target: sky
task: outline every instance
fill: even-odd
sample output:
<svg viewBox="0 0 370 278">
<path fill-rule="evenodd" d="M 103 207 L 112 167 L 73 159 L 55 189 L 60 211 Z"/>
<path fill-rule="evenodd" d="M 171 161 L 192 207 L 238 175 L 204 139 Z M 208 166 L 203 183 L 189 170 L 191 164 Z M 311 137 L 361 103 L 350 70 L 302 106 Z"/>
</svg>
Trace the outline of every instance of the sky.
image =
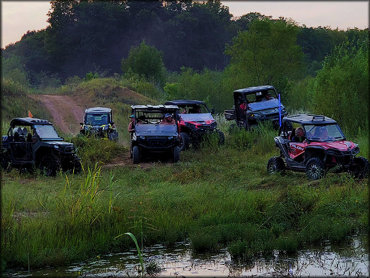
<svg viewBox="0 0 370 278">
<path fill-rule="evenodd" d="M 237 17 L 252 12 L 258 12 L 264 15 L 276 18 L 280 16 L 293 19 L 297 24 L 309 27 L 316 27 L 320 26 L 334 29 L 338 28 L 344 30 L 355 27 L 362 29 L 369 27 L 368 17 L 369 5 L 369 1 L 221 1 L 224 5 L 229 7 L 230 13 Z M 30 30 L 40 30 L 48 27 L 47 18 L 47 14 L 50 8 L 50 3 L 46 1 L 1 1 L 1 9 L 2 17 L 1 21 L 2 31 L 1 29 L 2 38 L 1 47 L 3 48 L 8 44 L 16 42 L 20 40 L 23 34 Z"/>
</svg>

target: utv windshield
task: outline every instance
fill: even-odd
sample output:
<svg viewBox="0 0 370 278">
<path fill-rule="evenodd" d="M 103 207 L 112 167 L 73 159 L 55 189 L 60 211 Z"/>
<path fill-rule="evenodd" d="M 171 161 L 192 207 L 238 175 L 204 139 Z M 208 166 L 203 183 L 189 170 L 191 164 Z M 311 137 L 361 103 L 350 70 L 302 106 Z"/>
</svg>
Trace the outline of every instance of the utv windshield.
<svg viewBox="0 0 370 278">
<path fill-rule="evenodd" d="M 268 90 L 264 91 L 256 92 L 252 94 L 247 94 L 246 97 L 248 103 L 261 102 L 270 100 L 277 99 L 277 96 L 275 91 L 273 90 Z"/>
<path fill-rule="evenodd" d="M 109 123 L 109 115 L 106 113 L 97 114 L 93 113 L 95 114 L 86 114 L 85 123 L 89 125 L 97 126 L 104 125 Z"/>
<path fill-rule="evenodd" d="M 35 125 L 34 127 L 36 132 L 41 139 L 61 139 L 58 135 L 56 131 L 52 125 Z"/>
<path fill-rule="evenodd" d="M 166 112 L 154 111 L 137 111 L 135 116 L 137 125 L 152 124 L 165 124 L 174 125 L 176 124 L 175 119 L 175 115 L 174 113 L 170 111 Z"/>
<path fill-rule="evenodd" d="M 179 105 L 180 109 L 180 114 L 188 114 L 205 113 L 209 113 L 209 111 L 205 104 L 189 104 L 187 105 Z"/>
<path fill-rule="evenodd" d="M 344 140 L 345 138 L 340 128 L 337 124 L 330 124 L 328 125 L 304 125 L 306 136 L 307 139 L 313 141 L 319 141 L 323 142 L 328 141 L 337 141 Z"/>
</svg>

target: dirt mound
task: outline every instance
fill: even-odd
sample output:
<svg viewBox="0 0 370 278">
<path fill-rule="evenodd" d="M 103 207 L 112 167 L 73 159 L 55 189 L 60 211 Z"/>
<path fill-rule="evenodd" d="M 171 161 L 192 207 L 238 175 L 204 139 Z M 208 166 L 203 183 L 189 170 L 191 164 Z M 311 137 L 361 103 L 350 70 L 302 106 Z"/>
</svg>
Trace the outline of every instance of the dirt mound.
<svg viewBox="0 0 370 278">
<path fill-rule="evenodd" d="M 40 101 L 47 109 L 51 113 L 53 123 L 65 134 L 77 134 L 79 131 L 79 123 L 83 120 L 84 110 L 72 97 L 64 95 L 29 95 L 32 99 Z"/>
</svg>

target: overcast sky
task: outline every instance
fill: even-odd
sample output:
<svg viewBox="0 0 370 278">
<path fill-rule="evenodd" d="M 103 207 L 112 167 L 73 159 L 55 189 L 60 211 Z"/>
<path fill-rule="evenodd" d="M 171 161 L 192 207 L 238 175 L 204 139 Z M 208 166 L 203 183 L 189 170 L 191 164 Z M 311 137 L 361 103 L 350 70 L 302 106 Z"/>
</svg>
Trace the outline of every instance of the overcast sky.
<svg viewBox="0 0 370 278">
<path fill-rule="evenodd" d="M 252 12 L 257 12 L 275 18 L 281 17 L 291 18 L 300 25 L 305 25 L 309 27 L 316 27 L 318 26 L 329 27 L 333 29 L 339 28 L 344 30 L 355 27 L 363 29 L 368 27 L 368 14 L 369 6 L 368 1 L 285 1 L 222 1 L 224 5 L 229 6 L 230 13 L 237 17 Z M 50 3 L 46 1 L 2 1 L 2 47 L 20 40 L 23 34 L 30 30 L 39 30 L 44 28 L 48 25 L 47 20 L 47 14 L 50 8 Z"/>
</svg>

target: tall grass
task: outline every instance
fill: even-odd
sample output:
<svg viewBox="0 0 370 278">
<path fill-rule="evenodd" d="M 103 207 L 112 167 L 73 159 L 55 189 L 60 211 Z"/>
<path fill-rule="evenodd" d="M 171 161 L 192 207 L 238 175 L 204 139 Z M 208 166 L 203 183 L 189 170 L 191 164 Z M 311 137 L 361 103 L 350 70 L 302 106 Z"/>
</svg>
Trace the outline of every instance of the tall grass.
<svg viewBox="0 0 370 278">
<path fill-rule="evenodd" d="M 273 250 L 291 253 L 309 244 L 328 239 L 333 242 L 343 241 L 350 234 L 367 231 L 368 223 L 368 193 L 367 180 L 359 181 L 345 174 L 328 174 L 324 179 L 314 182 L 308 181 L 303 173 L 289 172 L 285 175 L 266 175 L 266 164 L 269 158 L 277 153 L 272 139 L 276 132 L 268 124 L 246 133 L 242 130 L 226 133 L 225 146 L 206 145 L 200 149 L 183 152 L 179 164 L 155 163 L 144 168 L 128 165 L 106 170 L 85 167 L 83 175 L 59 176 L 53 179 L 37 176 L 22 176 L 5 174 L 2 190 L 2 252 L 9 267 L 14 265 L 34 268 L 39 266 L 67 264 L 72 261 L 79 260 L 101 253 L 129 249 L 131 241 L 129 237 L 114 238 L 130 230 L 143 246 L 158 243 L 173 245 L 176 241 L 190 239 L 194 252 L 216 251 L 226 246 L 233 258 L 250 260 L 261 254 L 271 255 Z M 103 141 L 94 142 L 85 150 L 102 148 Z"/>
<path fill-rule="evenodd" d="M 120 158 L 120 160 L 126 159 L 127 155 L 127 149 L 121 145 L 115 142 L 98 138 L 79 136 L 69 139 L 76 146 L 78 156 L 80 157 L 83 164 L 85 168 L 90 167 L 94 167 L 95 164 L 104 164 L 111 161 L 115 158 Z"/>
</svg>

